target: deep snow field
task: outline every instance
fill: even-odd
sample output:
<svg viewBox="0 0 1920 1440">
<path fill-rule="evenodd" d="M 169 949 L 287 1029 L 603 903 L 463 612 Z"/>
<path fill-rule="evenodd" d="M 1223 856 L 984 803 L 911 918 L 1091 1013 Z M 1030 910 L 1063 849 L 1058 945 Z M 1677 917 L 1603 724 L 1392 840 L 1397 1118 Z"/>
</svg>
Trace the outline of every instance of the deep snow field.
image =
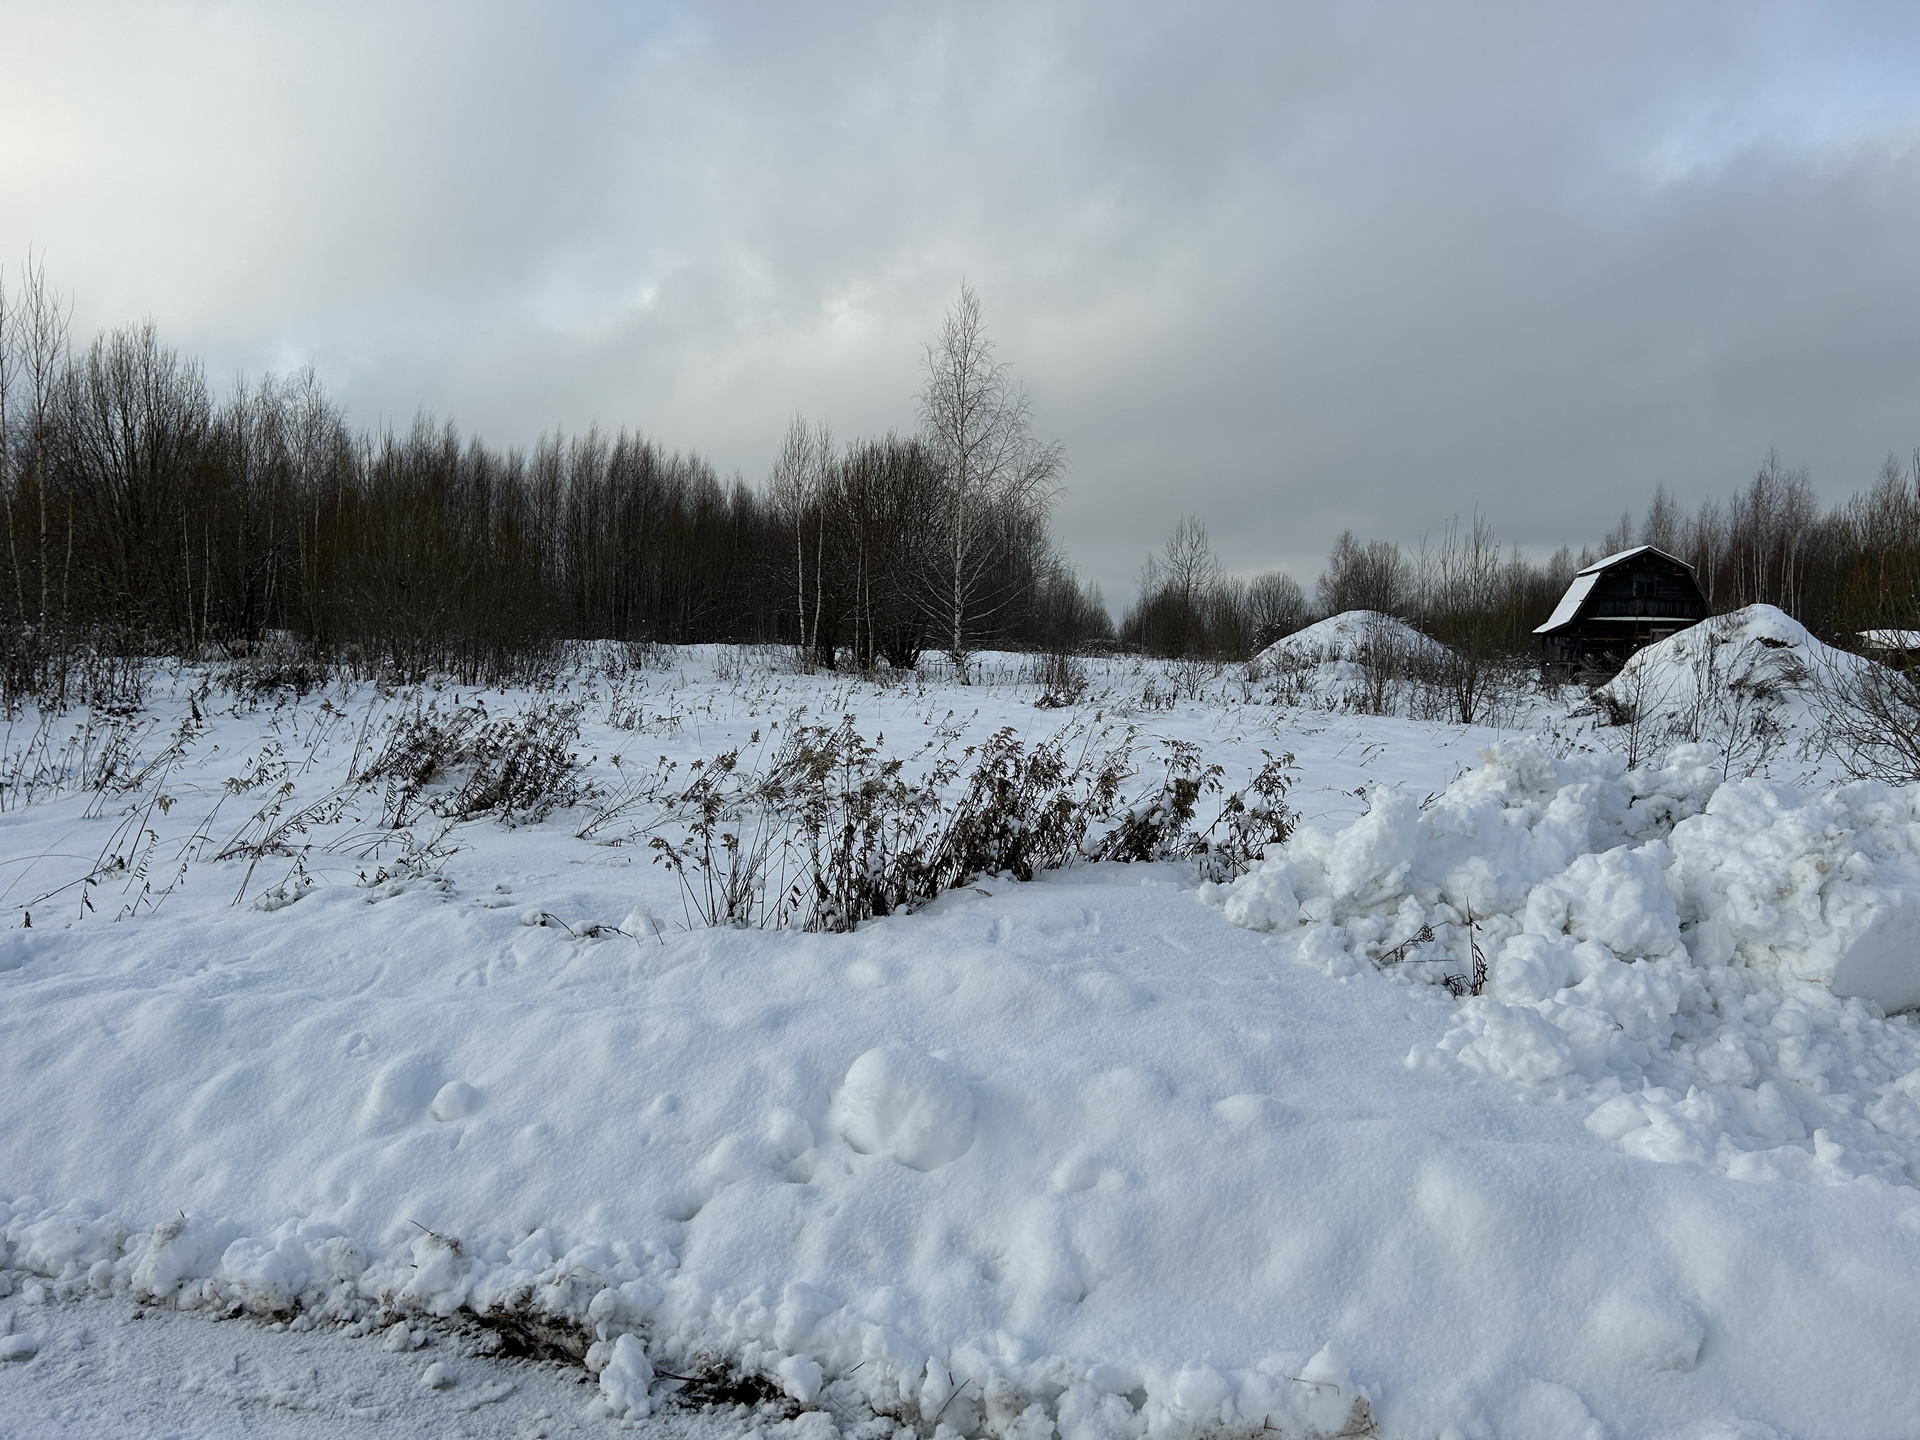
<svg viewBox="0 0 1920 1440">
<path fill-rule="evenodd" d="M 1621 733 L 1544 696 L 1507 732 L 1278 704 L 1245 672 L 1096 661 L 1077 704 L 1043 709 L 1018 657 L 987 657 L 978 683 L 791 675 L 774 654 L 698 648 L 622 673 L 583 663 L 548 694 L 342 690 L 238 699 L 200 669 L 160 670 L 137 717 L 14 722 L 0 784 L 0 1346 L 0 1434 L 590 1433 L 647 1424 L 691 1433 L 1182 1440 L 1191 1435 L 1862 1437 L 1920 1435 L 1920 1025 L 1886 1010 L 1920 1001 L 1920 796 L 1829 774 L 1795 710 L 1760 744 L 1660 744 L 1629 773 Z M 888 754 L 1094 726 L 1195 743 L 1236 788 L 1272 754 L 1292 753 L 1300 831 L 1239 881 L 1205 885 L 1186 862 L 1080 864 L 1025 883 L 993 875 L 848 934 L 702 926 L 647 841 L 659 830 L 635 779 L 740 747 L 750 763 L 778 728 L 847 716 Z M 385 792 L 352 779 L 423 699 L 506 714 L 577 705 L 586 797 L 535 822 L 382 820 Z M 585 1353 L 586 1369 L 487 1356 L 504 1332 Z M 752 1404 L 697 1414 L 683 1376 L 734 1384 Z M 119 782 L 86 789 L 106 752 Z"/>
</svg>

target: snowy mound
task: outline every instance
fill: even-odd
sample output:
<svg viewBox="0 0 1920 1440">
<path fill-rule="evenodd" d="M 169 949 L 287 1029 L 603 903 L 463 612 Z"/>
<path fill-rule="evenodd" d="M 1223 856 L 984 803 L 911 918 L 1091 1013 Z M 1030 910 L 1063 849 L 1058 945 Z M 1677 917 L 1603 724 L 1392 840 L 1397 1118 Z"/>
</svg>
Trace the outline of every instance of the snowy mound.
<svg viewBox="0 0 1920 1440">
<path fill-rule="evenodd" d="M 1446 1064 L 1592 1101 L 1595 1132 L 1652 1158 L 1696 1160 L 1744 1177 L 1845 1178 L 1868 1173 L 1912 1185 L 1920 1170 L 1920 1056 L 1913 1025 L 1879 1013 L 1920 1004 L 1920 791 L 1861 781 L 1810 797 L 1762 780 L 1720 783 L 1717 755 L 1683 746 L 1663 768 L 1627 772 L 1617 759 L 1556 760 L 1535 743 L 1490 746 L 1482 768 L 1459 779 L 1425 810 L 1406 791 L 1376 790 L 1369 813 L 1336 834 L 1303 829 L 1276 855 L 1221 895 L 1226 917 L 1243 927 L 1285 933 L 1292 953 L 1337 974 L 1383 967 L 1476 993 L 1438 1046 L 1416 1048 L 1410 1064 Z M 1821 1046 L 1861 1062 L 1838 1086 L 1807 1068 Z"/>
<path fill-rule="evenodd" d="M 1255 658 L 1268 668 L 1305 663 L 1316 664 L 1356 660 L 1367 647 L 1388 646 L 1408 654 L 1429 655 L 1440 653 L 1444 648 L 1397 617 L 1370 610 L 1352 610 L 1327 618 L 1272 643 Z"/>
<path fill-rule="evenodd" d="M 1444 647 L 1394 616 L 1367 610 L 1355 610 L 1332 616 L 1275 642 L 1255 657 L 1254 673 L 1267 681 L 1273 700 L 1371 714 L 1396 714 L 1410 711 L 1412 690 L 1419 676 L 1430 675 L 1447 653 Z"/>
<path fill-rule="evenodd" d="M 1808 698 L 1812 686 L 1863 662 L 1816 639 L 1798 621 L 1772 605 L 1755 605 L 1701 622 L 1636 652 L 1614 679 L 1595 693 L 1603 709 L 1615 716 L 1654 727 L 1673 740 L 1741 744 L 1764 740 L 1767 733 L 1809 724 Z"/>
</svg>

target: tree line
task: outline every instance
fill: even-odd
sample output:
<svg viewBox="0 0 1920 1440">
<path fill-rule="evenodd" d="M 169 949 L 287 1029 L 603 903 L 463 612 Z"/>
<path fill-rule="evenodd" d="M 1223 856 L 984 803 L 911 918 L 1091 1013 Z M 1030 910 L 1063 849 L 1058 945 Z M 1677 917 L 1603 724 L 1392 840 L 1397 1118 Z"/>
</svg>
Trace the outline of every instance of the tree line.
<svg viewBox="0 0 1920 1440">
<path fill-rule="evenodd" d="M 1534 634 L 1582 567 L 1639 544 L 1652 544 L 1693 566 L 1715 614 L 1758 603 L 1777 605 L 1836 647 L 1859 648 L 1861 632 L 1878 629 L 1920 630 L 1920 451 L 1904 464 L 1890 457 L 1869 487 L 1823 510 L 1805 468 L 1789 468 L 1771 451 L 1748 484 L 1685 511 L 1662 485 L 1639 517 L 1626 512 L 1598 547 L 1562 548 L 1542 561 L 1500 544 L 1489 518 L 1478 514 L 1410 547 L 1345 531 L 1336 540 L 1311 597 L 1285 573 L 1270 572 L 1246 581 L 1223 573 L 1201 520 L 1184 516 L 1161 551 L 1147 559 L 1119 634 L 1146 652 L 1167 657 L 1243 658 L 1318 618 L 1361 609 L 1396 616 L 1453 649 L 1492 658 L 1531 659 L 1538 653 Z"/>
<path fill-rule="evenodd" d="M 103 654 L 237 655 L 273 646 L 410 680 L 445 672 L 466 683 L 503 681 L 550 664 L 567 640 L 776 642 L 798 646 L 810 665 L 911 666 L 930 648 L 961 663 L 979 646 L 1078 645 L 1108 622 L 1096 595 L 1074 577 L 1048 523 L 1062 455 L 1034 438 L 1026 395 L 992 348 L 974 292 L 964 289 L 925 356 L 919 433 L 835 444 L 827 428 L 796 420 L 766 485 L 721 478 L 709 461 L 628 432 L 546 436 L 529 449 L 498 448 L 423 415 L 407 429 L 357 430 L 311 371 L 239 384 L 216 398 L 200 362 L 163 343 L 152 324 L 109 331 L 79 349 L 69 342 L 67 305 L 31 260 L 0 293 L 0 683 L 9 702 L 27 693 L 64 700 L 78 663 Z"/>
<path fill-rule="evenodd" d="M 551 664 L 568 640 L 774 642 L 793 646 L 808 667 L 909 668 L 931 649 L 959 663 L 986 645 L 1070 653 L 1116 638 L 1099 592 L 1077 578 L 1050 527 L 1063 456 L 1034 436 L 1029 400 L 986 332 L 978 297 L 965 286 L 924 355 L 917 430 L 838 443 L 827 426 L 795 419 L 765 484 L 722 478 L 709 461 L 629 432 L 545 436 L 529 449 L 497 448 L 422 415 L 407 429 L 356 430 L 310 369 L 213 393 L 200 362 L 164 344 L 150 323 L 70 344 L 67 307 L 32 260 L 0 287 L 0 697 L 65 696 L 76 662 L 99 655 L 246 653 L 273 646 L 410 680 L 441 671 L 467 683 L 505 680 Z M 1533 560 L 1500 543 L 1483 515 L 1413 547 L 1342 533 L 1311 593 L 1279 570 L 1244 579 L 1223 573 L 1201 520 L 1187 516 L 1145 567 L 1117 638 L 1159 657 L 1244 658 L 1319 617 L 1361 608 L 1399 616 L 1455 650 L 1500 661 L 1532 657 L 1533 632 L 1583 564 L 1649 542 L 1693 564 L 1716 612 L 1762 601 L 1779 605 L 1832 643 L 1851 644 L 1860 630 L 1920 628 L 1920 461 L 1889 463 L 1869 488 L 1823 511 L 1806 474 L 1770 455 L 1747 486 L 1685 512 L 1662 487 L 1638 518 L 1627 513 L 1599 547 Z"/>
</svg>

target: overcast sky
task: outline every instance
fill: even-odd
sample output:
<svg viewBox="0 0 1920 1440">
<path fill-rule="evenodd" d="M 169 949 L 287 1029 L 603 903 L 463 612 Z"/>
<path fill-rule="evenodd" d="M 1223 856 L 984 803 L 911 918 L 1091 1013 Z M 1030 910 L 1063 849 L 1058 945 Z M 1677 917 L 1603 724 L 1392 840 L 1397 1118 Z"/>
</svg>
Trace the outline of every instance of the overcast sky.
<svg viewBox="0 0 1920 1440">
<path fill-rule="evenodd" d="M 1123 603 L 1140 559 L 1187 510 L 1203 516 L 1231 568 L 1284 565 L 1309 582 L 1340 528 L 1410 540 L 1480 506 L 1504 539 L 1534 546 L 1592 541 L 1661 482 L 1690 502 L 1745 480 L 1773 444 L 1831 497 L 1868 482 L 1887 453 L 1920 446 L 1920 6 L 1763 3 L 966 5 L 29 4 L 0 0 L 0 260 L 43 250 L 51 280 L 73 296 L 77 332 L 150 317 L 217 380 L 311 362 L 360 423 L 406 422 L 421 406 L 504 444 L 553 428 L 632 427 L 759 481 L 791 413 L 829 420 L 841 436 L 912 427 L 921 350 L 964 277 L 1070 463 L 1059 525 L 1081 567 Z"/>
</svg>

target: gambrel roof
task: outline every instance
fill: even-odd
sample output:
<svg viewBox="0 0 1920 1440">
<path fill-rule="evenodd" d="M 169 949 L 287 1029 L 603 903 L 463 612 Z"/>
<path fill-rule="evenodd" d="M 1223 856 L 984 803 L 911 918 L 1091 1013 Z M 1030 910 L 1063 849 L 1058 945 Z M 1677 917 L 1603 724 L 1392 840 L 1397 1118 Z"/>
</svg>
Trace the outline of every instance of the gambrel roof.
<svg viewBox="0 0 1920 1440">
<path fill-rule="evenodd" d="M 1572 622 L 1578 615 L 1581 607 L 1602 575 L 1622 564 L 1645 554 L 1656 555 L 1681 567 L 1691 574 L 1693 567 L 1685 561 L 1652 545 L 1641 545 L 1610 555 L 1578 571 L 1573 581 L 1546 622 L 1534 630 L 1535 635 L 1547 634 Z"/>
</svg>

